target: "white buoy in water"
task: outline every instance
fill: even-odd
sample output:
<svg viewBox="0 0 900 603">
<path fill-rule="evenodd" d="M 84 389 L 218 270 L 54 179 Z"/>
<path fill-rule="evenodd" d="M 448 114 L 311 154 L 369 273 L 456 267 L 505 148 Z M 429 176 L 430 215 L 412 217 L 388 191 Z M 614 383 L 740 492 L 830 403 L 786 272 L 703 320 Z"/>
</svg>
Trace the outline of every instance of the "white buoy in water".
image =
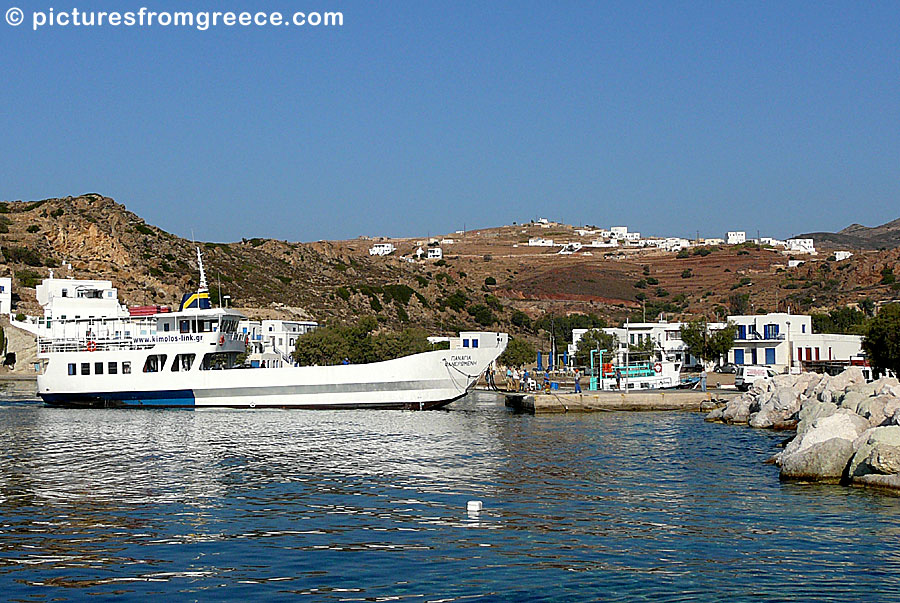
<svg viewBox="0 0 900 603">
<path fill-rule="evenodd" d="M 471 500 L 467 502 L 467 512 L 470 514 L 476 514 L 480 512 L 483 508 L 482 501 L 478 500 Z"/>
</svg>

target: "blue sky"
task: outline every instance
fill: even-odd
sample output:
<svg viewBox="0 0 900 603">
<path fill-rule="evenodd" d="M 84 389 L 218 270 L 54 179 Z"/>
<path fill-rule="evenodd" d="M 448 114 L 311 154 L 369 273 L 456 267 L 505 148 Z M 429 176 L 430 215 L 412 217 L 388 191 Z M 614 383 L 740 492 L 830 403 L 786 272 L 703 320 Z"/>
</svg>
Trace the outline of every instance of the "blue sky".
<svg viewBox="0 0 900 603">
<path fill-rule="evenodd" d="M 513 1 L 307 2 L 120 2 L 81 0 L 74 4 L 3 0 L 26 11 L 26 23 L 15 28 L 0 20 L 0 200 L 30 200 L 95 191 L 112 197 L 151 222 L 177 234 L 222 242 L 256 235 L 295 240 L 436 234 L 544 217 L 579 224 L 625 224 L 644 233 L 719 236 L 733 228 L 777 236 L 817 230 L 835 230 L 856 221 L 871 226 L 900 217 L 900 2 L 547 2 Z M 63 10 L 212 9 L 343 12 L 342 28 L 55 28 L 31 29 L 31 11 Z"/>
</svg>

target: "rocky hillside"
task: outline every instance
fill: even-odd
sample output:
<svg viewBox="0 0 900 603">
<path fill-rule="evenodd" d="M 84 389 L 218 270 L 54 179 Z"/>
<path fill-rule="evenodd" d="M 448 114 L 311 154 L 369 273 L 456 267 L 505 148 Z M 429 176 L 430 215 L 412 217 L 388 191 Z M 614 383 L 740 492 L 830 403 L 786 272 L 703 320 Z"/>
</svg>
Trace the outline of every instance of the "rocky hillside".
<svg viewBox="0 0 900 603">
<path fill-rule="evenodd" d="M 559 255 L 556 248 L 531 247 L 524 243 L 534 236 L 587 243 L 571 226 L 527 223 L 443 236 L 444 260 L 409 262 L 399 258 L 429 244 L 426 240 L 392 239 L 399 251 L 385 257 L 368 255 L 373 239 L 303 243 L 257 238 L 225 243 L 201 242 L 214 304 L 220 293 L 231 296 L 232 304 L 254 318 L 271 317 L 352 320 L 367 313 L 392 326 L 415 324 L 435 333 L 490 326 L 538 338 L 531 324 L 548 314 L 595 313 L 614 323 L 627 317 L 653 319 L 662 312 L 671 320 L 694 315 L 719 316 L 738 310 L 747 312 L 822 309 L 866 300 L 879 301 L 900 296 L 894 273 L 900 274 L 900 250 L 859 252 L 849 260 L 837 262 L 823 254 L 796 268 L 787 268 L 789 256 L 772 249 L 745 246 L 697 249 L 683 255 L 648 250 L 587 250 L 571 255 Z M 14 279 L 16 312 L 38 314 L 34 286 L 53 269 L 57 277 L 110 278 L 128 305 L 176 305 L 182 294 L 198 287 L 195 244 L 151 225 L 110 198 L 89 194 L 41 201 L 0 203 L 0 260 Z"/>
<path fill-rule="evenodd" d="M 891 249 L 900 247 L 900 218 L 879 226 L 869 227 L 858 224 L 853 224 L 835 233 L 819 232 L 799 235 L 800 238 L 813 238 L 818 248 L 825 249 Z"/>
</svg>

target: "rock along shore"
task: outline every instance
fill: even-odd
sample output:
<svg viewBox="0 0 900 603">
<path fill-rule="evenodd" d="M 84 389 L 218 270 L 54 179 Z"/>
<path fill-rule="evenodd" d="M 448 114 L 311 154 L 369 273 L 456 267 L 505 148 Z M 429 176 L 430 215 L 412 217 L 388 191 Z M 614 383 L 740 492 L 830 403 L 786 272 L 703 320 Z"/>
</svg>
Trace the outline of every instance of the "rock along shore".
<svg viewBox="0 0 900 603">
<path fill-rule="evenodd" d="M 780 468 L 780 478 L 900 489 L 900 382 L 895 378 L 883 378 L 867 384 L 859 367 L 850 367 L 839 375 L 833 376 L 810 373 L 795 375 L 779 375 L 770 380 L 758 381 L 747 392 L 708 414 L 705 420 L 733 424 L 746 424 L 754 428 L 796 429 L 796 434 L 773 459 Z"/>
</svg>

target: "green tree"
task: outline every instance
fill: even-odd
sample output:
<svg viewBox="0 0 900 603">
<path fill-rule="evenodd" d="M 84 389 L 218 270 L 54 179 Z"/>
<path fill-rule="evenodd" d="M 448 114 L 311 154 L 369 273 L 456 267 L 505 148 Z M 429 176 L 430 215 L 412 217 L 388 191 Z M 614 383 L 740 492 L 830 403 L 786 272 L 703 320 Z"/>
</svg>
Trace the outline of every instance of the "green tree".
<svg viewBox="0 0 900 603">
<path fill-rule="evenodd" d="M 870 317 L 874 316 L 875 310 L 875 303 L 872 299 L 867 297 L 859 301 L 858 304 L 859 308 L 864 312 L 866 316 Z"/>
<path fill-rule="evenodd" d="M 322 327 L 298 337 L 295 350 L 293 354 L 294 360 L 304 366 L 339 364 L 343 358 L 350 358 L 349 341 L 340 329 L 329 327 Z"/>
<path fill-rule="evenodd" d="M 729 323 L 725 328 L 720 330 L 710 331 L 705 321 L 699 320 L 683 324 L 680 330 L 682 339 L 687 347 L 689 353 L 705 362 L 711 362 L 716 361 L 727 354 L 732 347 L 737 331 L 736 325 Z"/>
<path fill-rule="evenodd" d="M 509 341 L 506 349 L 497 361 L 502 365 L 509 366 L 524 366 L 532 363 L 536 361 L 536 351 L 533 345 L 523 339 L 512 337 Z"/>
<path fill-rule="evenodd" d="M 616 336 L 605 332 L 599 329 L 593 329 L 584 333 L 577 344 L 575 356 L 575 361 L 578 366 L 590 366 L 590 354 L 591 350 L 605 350 L 608 352 L 614 352 L 618 350 L 618 340 Z M 599 362 L 599 358 L 595 355 L 595 363 Z"/>
<path fill-rule="evenodd" d="M 867 319 L 865 313 L 849 307 L 843 307 L 832 310 L 827 314 L 812 314 L 812 324 L 814 332 L 821 333 L 852 334 L 863 334 L 865 330 Z"/>
<path fill-rule="evenodd" d="M 486 326 L 490 326 L 496 322 L 496 318 L 489 306 L 482 304 L 473 304 L 466 309 L 468 313 L 479 325 Z"/>
<path fill-rule="evenodd" d="M 863 349 L 876 370 L 881 371 L 888 369 L 892 370 L 895 374 L 900 375 L 900 304 L 894 303 L 883 306 L 874 318 L 870 322 L 862 343 Z"/>
<path fill-rule="evenodd" d="M 515 308 L 512 313 L 510 321 L 513 325 L 522 329 L 528 330 L 532 330 L 532 321 L 530 317 L 524 312 Z"/>
</svg>

